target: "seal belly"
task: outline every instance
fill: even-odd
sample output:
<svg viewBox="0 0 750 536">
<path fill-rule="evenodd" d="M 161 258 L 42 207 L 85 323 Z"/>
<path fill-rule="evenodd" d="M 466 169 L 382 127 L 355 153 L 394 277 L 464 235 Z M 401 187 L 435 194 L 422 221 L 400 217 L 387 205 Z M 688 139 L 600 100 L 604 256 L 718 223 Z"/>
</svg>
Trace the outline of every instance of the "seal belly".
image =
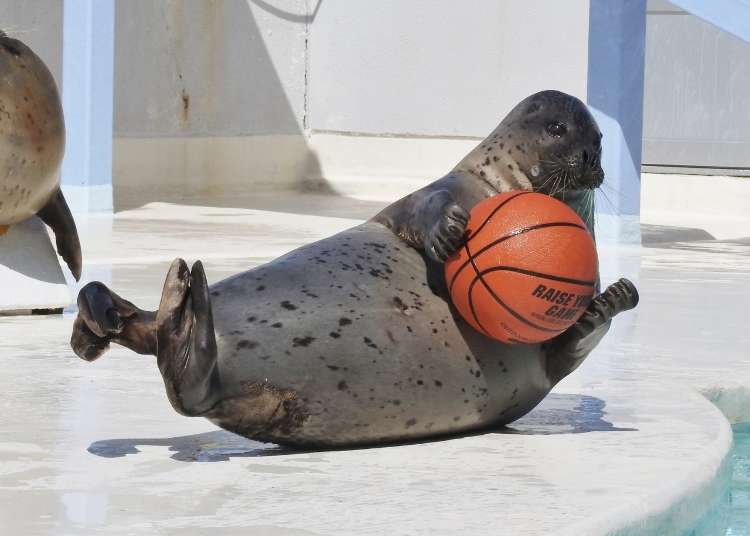
<svg viewBox="0 0 750 536">
<path fill-rule="evenodd" d="M 211 286 L 222 390 L 225 399 L 237 402 L 251 392 L 263 392 L 263 408 L 251 435 L 282 443 L 335 445 L 415 438 L 505 423 L 532 409 L 551 388 L 544 372 L 542 353 L 538 346 L 506 346 L 477 333 L 452 311 L 441 290 L 442 267 L 438 270 L 381 224 L 370 222 L 298 249 L 267 264 Z M 252 404 L 231 404 L 211 419 L 225 427 L 249 435 L 242 425 L 233 422 L 232 412 L 240 414 L 252 411 Z M 277 427 L 269 419 L 294 402 L 298 427 L 284 421 Z"/>
<path fill-rule="evenodd" d="M 0 225 L 11 225 L 23 221 L 36 214 L 49 200 L 59 188 L 59 179 L 56 173 L 63 156 L 65 141 L 65 132 L 62 106 L 54 79 L 42 60 L 23 43 L 0 33 L 0 70 L 3 82 L 0 86 L 0 110 L 3 116 L 0 126 Z"/>
</svg>

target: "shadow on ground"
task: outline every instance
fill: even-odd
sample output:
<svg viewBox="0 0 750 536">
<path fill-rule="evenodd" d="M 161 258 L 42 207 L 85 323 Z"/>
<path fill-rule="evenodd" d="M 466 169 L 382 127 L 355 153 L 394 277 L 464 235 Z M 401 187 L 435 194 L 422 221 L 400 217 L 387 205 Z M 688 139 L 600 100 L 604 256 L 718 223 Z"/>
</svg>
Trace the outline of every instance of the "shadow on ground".
<svg viewBox="0 0 750 536">
<path fill-rule="evenodd" d="M 715 240 L 715 237 L 703 229 L 649 224 L 641 224 L 641 239 L 644 247 L 663 247 L 663 244 L 678 242 L 693 242 L 700 241 Z"/>
<path fill-rule="evenodd" d="M 46 228 L 39 218 L 33 217 L 11 226 L 0 242 L 0 265 L 10 270 L 33 280 L 51 284 L 60 284 L 62 278 L 54 250 L 51 245 Z"/>
<path fill-rule="evenodd" d="M 180 205 L 200 206 L 210 208 L 230 208 L 259 210 L 292 214 L 296 215 L 303 214 L 308 215 L 366 220 L 374 216 L 389 204 L 388 202 L 361 200 L 319 190 L 290 190 L 275 191 L 230 191 L 222 193 L 202 194 L 189 194 L 177 192 L 172 195 L 165 193 L 156 199 L 148 200 Z M 126 199 L 118 211 L 140 208 L 145 205 L 142 199 L 129 204 Z"/>
<path fill-rule="evenodd" d="M 569 394 L 551 394 L 543 400 L 541 404 L 528 414 L 504 428 L 501 433 L 510 433 L 536 435 L 573 434 L 595 432 L 609 432 L 638 431 L 633 428 L 621 428 L 604 419 L 606 402 L 599 398 L 585 395 Z"/>
<path fill-rule="evenodd" d="M 750 256 L 750 237 L 741 237 L 730 239 L 717 239 L 704 230 L 687 228 L 646 225 L 641 225 L 643 247 L 714 254 L 724 254 L 739 255 L 745 257 Z"/>
<path fill-rule="evenodd" d="M 188 462 L 208 462 L 227 461 L 232 458 L 274 456 L 304 453 L 320 450 L 301 450 L 253 441 L 222 430 L 169 438 L 133 438 L 102 440 L 92 443 L 87 450 L 91 453 L 104 458 L 117 458 L 140 453 L 139 446 L 163 446 L 173 453 L 171 459 Z M 438 438 L 433 440 L 454 440 L 459 438 L 493 434 L 499 442 L 504 434 L 518 434 L 539 435 L 637 431 L 632 428 L 620 428 L 605 420 L 605 401 L 591 396 L 571 394 L 552 394 L 530 413 L 507 427 L 475 433 Z M 379 447 L 359 447 L 364 448 L 383 448 Z"/>
</svg>

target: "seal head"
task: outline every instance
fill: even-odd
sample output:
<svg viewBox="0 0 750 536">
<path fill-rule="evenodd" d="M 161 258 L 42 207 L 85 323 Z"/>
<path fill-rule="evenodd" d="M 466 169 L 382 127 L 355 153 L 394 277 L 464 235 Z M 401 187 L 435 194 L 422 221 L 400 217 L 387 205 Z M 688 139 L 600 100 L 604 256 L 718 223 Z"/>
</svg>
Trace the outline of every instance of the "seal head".
<svg viewBox="0 0 750 536">
<path fill-rule="evenodd" d="M 575 97 L 555 90 L 548 90 L 531 95 L 516 105 L 500 124 L 481 144 L 459 163 L 456 169 L 470 172 L 479 176 L 499 191 L 523 189 L 554 195 L 573 190 L 591 190 L 601 185 L 604 175 L 601 165 L 601 143 L 602 135 L 594 119 L 584 103 Z"/>
</svg>

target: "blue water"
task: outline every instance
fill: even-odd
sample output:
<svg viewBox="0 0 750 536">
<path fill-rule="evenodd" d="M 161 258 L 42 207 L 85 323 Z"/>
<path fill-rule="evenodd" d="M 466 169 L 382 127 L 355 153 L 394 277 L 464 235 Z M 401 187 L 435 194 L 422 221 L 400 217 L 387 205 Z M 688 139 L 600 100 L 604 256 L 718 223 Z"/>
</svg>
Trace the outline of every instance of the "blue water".
<svg viewBox="0 0 750 536">
<path fill-rule="evenodd" d="M 734 442 L 732 453 L 732 473 L 729 487 L 715 509 L 711 512 L 692 530 L 684 536 L 750 536 L 750 422 L 733 426 Z"/>
</svg>

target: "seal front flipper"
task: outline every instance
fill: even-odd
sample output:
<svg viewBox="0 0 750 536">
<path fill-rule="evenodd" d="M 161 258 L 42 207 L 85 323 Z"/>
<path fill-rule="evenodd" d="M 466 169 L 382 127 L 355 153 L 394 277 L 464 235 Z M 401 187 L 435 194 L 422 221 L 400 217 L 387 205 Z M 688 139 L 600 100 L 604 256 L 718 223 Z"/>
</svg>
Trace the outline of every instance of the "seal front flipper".
<svg viewBox="0 0 750 536">
<path fill-rule="evenodd" d="M 424 221 L 432 221 L 432 225 L 427 229 L 423 243 L 425 252 L 434 260 L 442 263 L 460 248 L 464 241 L 466 227 L 469 217 L 468 212 L 456 203 L 451 194 L 444 190 L 436 192 L 426 200 Z"/>
<path fill-rule="evenodd" d="M 187 416 L 203 415 L 215 405 L 219 380 L 217 364 L 217 350 L 210 299 L 204 271 L 200 260 L 193 265 L 192 274 L 183 259 L 176 259 L 172 264 L 166 278 L 159 309 L 156 315 L 157 361 L 170 402 L 176 411 Z"/>
<path fill-rule="evenodd" d="M 80 279 L 82 267 L 82 256 L 80 243 L 75 222 L 61 190 L 59 188 L 43 208 L 37 214 L 43 222 L 53 230 L 56 238 L 56 245 L 58 253 L 65 261 L 76 280 Z"/>
<path fill-rule="evenodd" d="M 638 305 L 639 297 L 636 287 L 629 280 L 622 278 L 593 299 L 580 319 L 572 326 L 562 334 L 543 345 L 547 351 L 547 377 L 555 384 L 576 369 L 601 340 L 608 330 L 613 317 L 620 313 L 632 309 Z"/>
<path fill-rule="evenodd" d="M 389 207 L 376 216 L 374 220 L 385 225 L 408 244 L 417 249 L 422 250 L 433 260 L 442 263 L 463 244 L 464 236 L 469 217 L 467 210 L 458 204 L 449 189 L 441 188 L 438 182 L 408 196 Z"/>
</svg>

